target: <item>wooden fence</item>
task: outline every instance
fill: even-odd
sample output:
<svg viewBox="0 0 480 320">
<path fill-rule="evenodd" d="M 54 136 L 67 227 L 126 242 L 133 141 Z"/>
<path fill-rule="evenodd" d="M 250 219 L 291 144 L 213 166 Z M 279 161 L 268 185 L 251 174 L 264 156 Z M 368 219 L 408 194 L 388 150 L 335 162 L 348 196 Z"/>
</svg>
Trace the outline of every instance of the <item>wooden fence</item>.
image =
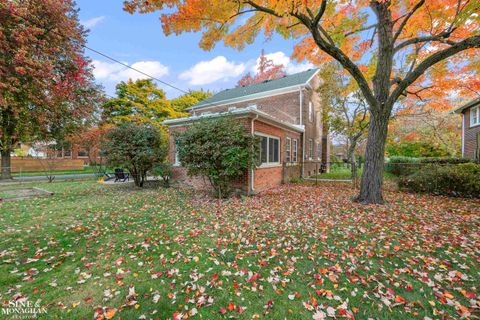
<svg viewBox="0 0 480 320">
<path fill-rule="evenodd" d="M 11 166 L 12 172 L 27 172 L 36 171 L 53 170 L 57 171 L 64 170 L 80 170 L 84 169 L 84 159 L 47 159 L 27 158 L 23 158 L 11 157 Z"/>
</svg>

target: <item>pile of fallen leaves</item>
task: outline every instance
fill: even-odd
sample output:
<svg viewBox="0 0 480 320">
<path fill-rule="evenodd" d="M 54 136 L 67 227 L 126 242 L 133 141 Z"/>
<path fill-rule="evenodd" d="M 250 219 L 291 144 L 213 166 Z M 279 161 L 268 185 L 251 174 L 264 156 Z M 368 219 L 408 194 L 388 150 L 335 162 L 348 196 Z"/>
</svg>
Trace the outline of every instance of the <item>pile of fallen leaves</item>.
<svg viewBox="0 0 480 320">
<path fill-rule="evenodd" d="M 218 201 L 192 193 L 168 189 L 127 192 L 121 190 L 87 186 L 83 190 L 65 194 L 55 203 L 46 199 L 14 203 L 2 208 L 2 239 L 0 253 L 3 288 L 0 293 L 3 301 L 22 298 L 37 301 L 48 307 L 49 315 L 103 319 L 122 318 L 126 319 L 249 318 L 327 319 L 331 318 L 428 319 L 478 318 L 480 314 L 478 291 L 480 275 L 480 204 L 476 201 L 388 192 L 386 206 L 364 206 L 350 201 L 355 192 L 346 186 L 330 185 L 311 186 L 286 185 L 259 196 Z"/>
</svg>

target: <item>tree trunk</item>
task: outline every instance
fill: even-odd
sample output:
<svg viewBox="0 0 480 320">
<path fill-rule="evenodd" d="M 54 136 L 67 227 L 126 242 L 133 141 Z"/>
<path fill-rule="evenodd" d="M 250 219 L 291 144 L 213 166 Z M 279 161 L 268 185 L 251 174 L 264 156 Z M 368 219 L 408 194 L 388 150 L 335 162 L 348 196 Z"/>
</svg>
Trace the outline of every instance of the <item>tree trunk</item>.
<svg viewBox="0 0 480 320">
<path fill-rule="evenodd" d="M 11 172 L 11 159 L 10 150 L 6 149 L 8 150 L 2 150 L 1 153 L 1 173 L 0 180 L 8 180 L 12 179 Z"/>
<path fill-rule="evenodd" d="M 356 201 L 366 204 L 382 204 L 384 203 L 382 191 L 384 163 L 384 154 L 388 128 L 389 113 L 371 113 L 370 124 L 366 149 L 365 162 L 361 182 L 360 193 L 356 199 Z"/>
</svg>

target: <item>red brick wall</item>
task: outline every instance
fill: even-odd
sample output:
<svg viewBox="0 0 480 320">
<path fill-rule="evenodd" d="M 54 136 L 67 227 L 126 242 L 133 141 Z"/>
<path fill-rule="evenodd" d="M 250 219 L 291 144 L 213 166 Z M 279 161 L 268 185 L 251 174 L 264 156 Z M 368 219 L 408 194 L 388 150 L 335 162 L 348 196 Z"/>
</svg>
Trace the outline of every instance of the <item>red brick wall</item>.
<svg viewBox="0 0 480 320">
<path fill-rule="evenodd" d="M 294 124 L 300 124 L 302 117 L 305 128 L 305 132 L 304 136 L 305 142 L 305 154 L 303 160 L 301 152 L 299 155 L 299 160 L 306 161 L 310 160 L 316 162 L 320 161 L 317 150 L 320 148 L 321 159 L 325 162 L 329 162 L 330 153 L 329 151 L 330 141 L 328 138 L 328 128 L 323 126 L 322 111 L 322 101 L 320 96 L 314 89 L 318 88 L 320 84 L 320 77 L 314 77 L 310 82 L 310 86 L 302 90 L 302 111 L 300 114 L 300 90 L 288 93 L 237 103 L 222 106 L 205 108 L 196 110 L 196 114 L 201 114 L 204 112 L 222 112 L 227 111 L 230 107 L 243 108 L 253 105 L 256 105 L 258 109 L 282 121 Z M 314 116 L 312 121 L 310 121 L 308 108 L 310 100 L 312 103 Z M 309 139 L 312 139 L 314 144 L 312 157 L 308 153 L 308 147 Z M 305 164 L 310 168 L 309 171 L 313 172 L 315 165 Z M 300 141 L 300 145 L 304 145 L 303 141 Z"/>
<path fill-rule="evenodd" d="M 212 188 L 210 183 L 206 177 L 198 176 L 188 176 L 186 168 L 178 166 L 173 166 L 173 181 L 179 184 L 180 186 L 189 187 L 201 190 L 212 191 Z M 175 141 L 174 132 L 184 132 L 188 125 L 184 126 L 170 127 L 169 130 L 169 148 L 168 159 L 170 163 L 175 164 Z M 242 190 L 240 191 L 248 192 L 249 173 L 245 171 L 245 174 L 233 183 L 235 189 Z M 246 132 L 250 132 L 251 119 L 247 118 L 237 118 L 245 128 Z"/>
<path fill-rule="evenodd" d="M 254 123 L 254 131 L 260 133 L 273 136 L 280 138 L 280 164 L 274 167 L 256 168 L 254 175 L 254 180 L 255 192 L 260 192 L 279 185 L 283 183 L 285 179 L 282 164 L 285 160 L 285 146 L 286 138 L 296 139 L 299 141 L 298 156 L 298 160 L 301 161 L 301 154 L 300 133 L 285 130 L 257 120 Z M 289 178 L 293 178 L 295 172 L 292 172 Z"/>
<path fill-rule="evenodd" d="M 197 115 L 206 112 L 221 112 L 228 111 L 229 107 L 244 108 L 255 104 L 259 110 L 271 115 L 279 120 L 294 124 L 300 124 L 300 112 L 299 108 L 300 104 L 299 102 L 300 96 L 299 89 L 297 91 L 253 100 L 222 106 L 207 108 L 196 110 Z"/>
<path fill-rule="evenodd" d="M 470 125 L 470 110 L 472 109 L 467 109 L 465 113 L 464 114 L 464 157 L 473 159 L 474 157 L 474 152 L 477 146 L 477 136 L 480 132 L 480 125 L 479 125 L 472 127 Z"/>
</svg>

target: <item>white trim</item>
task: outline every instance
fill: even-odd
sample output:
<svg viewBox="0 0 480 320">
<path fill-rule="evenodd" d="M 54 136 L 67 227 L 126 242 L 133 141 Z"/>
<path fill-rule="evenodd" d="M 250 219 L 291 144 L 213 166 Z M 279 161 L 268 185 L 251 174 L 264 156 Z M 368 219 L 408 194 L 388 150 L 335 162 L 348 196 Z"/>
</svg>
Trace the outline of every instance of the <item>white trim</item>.
<svg viewBox="0 0 480 320">
<path fill-rule="evenodd" d="M 279 163 L 265 163 L 267 164 L 262 164 L 256 168 L 257 170 L 260 169 L 265 169 L 272 168 L 281 167 L 283 166 Z"/>
<path fill-rule="evenodd" d="M 320 69 L 317 69 L 315 73 L 307 80 L 306 85 L 310 86 L 311 87 L 309 84 L 310 81 L 319 73 Z"/>
<path fill-rule="evenodd" d="M 313 123 L 314 121 L 314 117 L 313 104 L 311 100 L 310 100 L 308 104 L 308 118 L 309 122 Z"/>
<path fill-rule="evenodd" d="M 262 136 L 264 137 L 273 138 L 280 139 L 280 137 L 273 135 L 266 134 L 262 132 L 256 131 L 254 131 L 254 135 Z"/>
<path fill-rule="evenodd" d="M 480 106 L 478 106 L 470 108 L 470 128 L 472 128 L 480 125 Z M 476 122 L 474 122 L 474 121 L 474 116 L 476 120 Z"/>
<path fill-rule="evenodd" d="M 296 142 L 294 143 L 295 147 L 292 151 L 292 161 L 293 163 L 297 163 L 298 161 L 298 142 L 299 142 L 297 138 L 293 139 L 292 138 L 292 142 Z M 293 155 L 295 152 L 295 158 Z"/>
<path fill-rule="evenodd" d="M 240 97 L 227 99 L 198 106 L 199 107 L 191 107 L 184 110 L 188 110 L 186 111 L 204 109 L 216 107 L 237 103 L 260 99 L 260 98 L 269 97 L 286 94 L 298 91 L 298 90 L 307 84 L 302 85 L 296 85 L 283 88 L 260 92 Z"/>
<path fill-rule="evenodd" d="M 172 119 L 163 121 L 162 123 L 170 127 L 174 127 L 178 125 L 196 121 L 200 119 L 221 117 L 224 116 L 236 116 L 243 115 L 243 116 L 251 114 L 252 115 L 258 115 L 259 119 L 275 126 L 295 132 L 303 132 L 305 127 L 298 125 L 292 124 L 285 122 L 281 121 L 270 115 L 266 113 L 256 109 L 256 107 L 248 107 L 246 108 L 238 108 L 229 112 L 211 113 L 207 115 L 192 116 L 183 118 Z"/>
<path fill-rule="evenodd" d="M 252 194 L 255 192 L 255 169 L 253 165 L 250 171 L 251 172 L 250 179 L 250 190 Z M 253 138 L 254 136 L 254 132 L 255 120 L 258 119 L 258 115 L 256 115 L 256 117 L 251 119 L 251 134 Z"/>
<path fill-rule="evenodd" d="M 280 137 L 267 134 L 260 132 L 255 131 L 254 135 L 267 138 L 267 148 L 266 152 L 267 158 L 267 162 L 263 163 L 260 163 L 262 164 L 256 167 L 258 168 L 273 167 L 282 165 L 281 164 L 281 139 Z M 277 155 L 278 157 L 278 161 L 274 162 L 270 162 L 269 159 L 270 154 L 269 150 L 270 146 L 270 142 L 269 144 L 270 139 L 274 139 L 278 141 L 278 151 Z M 261 149 L 260 152 L 261 154 Z"/>
<path fill-rule="evenodd" d="M 462 157 L 465 157 L 465 113 L 462 113 L 462 128 L 461 151 Z"/>
<path fill-rule="evenodd" d="M 288 137 L 286 137 L 285 142 L 285 148 L 284 153 L 285 151 L 285 157 L 284 162 L 288 163 L 291 162 L 292 162 L 292 138 Z M 288 159 L 287 156 L 287 151 L 289 155 L 288 154 Z M 287 141 L 288 143 L 288 149 L 287 146 Z"/>
</svg>

